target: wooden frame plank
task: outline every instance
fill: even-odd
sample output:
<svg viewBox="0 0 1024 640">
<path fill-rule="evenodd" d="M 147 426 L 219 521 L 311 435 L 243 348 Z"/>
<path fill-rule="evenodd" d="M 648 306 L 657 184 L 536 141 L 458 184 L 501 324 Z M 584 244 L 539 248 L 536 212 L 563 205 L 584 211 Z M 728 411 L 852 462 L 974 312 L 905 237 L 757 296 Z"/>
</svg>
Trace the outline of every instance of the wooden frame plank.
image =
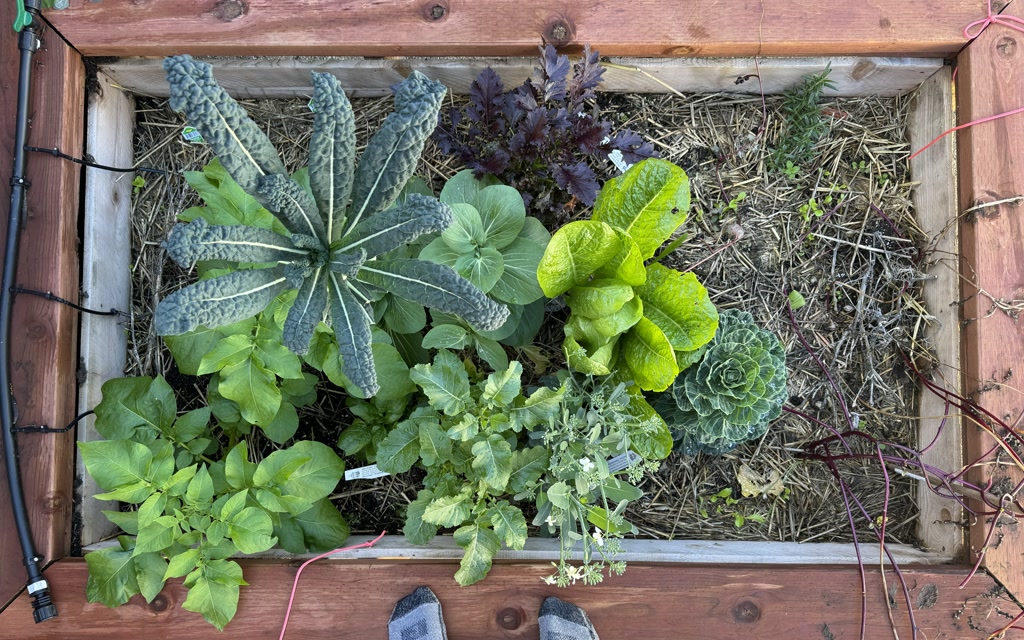
<svg viewBox="0 0 1024 640">
<path fill-rule="evenodd" d="M 1024 333 L 1019 316 L 1024 307 L 1024 164 L 1021 160 L 1021 142 L 1024 138 L 1024 113 L 967 128 L 959 133 L 961 230 L 963 259 L 964 376 L 966 393 L 986 409 L 1019 431 L 1024 402 L 1020 378 L 1024 370 Z M 1017 33 L 995 25 L 980 36 L 959 57 L 958 97 L 960 122 L 968 122 L 1021 107 L 1024 90 L 1024 38 Z M 986 540 L 993 525 L 992 517 L 977 518 L 971 525 L 970 548 L 975 555 L 984 551 L 984 565 L 1011 593 L 1024 598 L 1024 539 L 1018 523 L 1002 515 L 990 540 Z M 1010 493 L 1024 476 L 1002 453 L 998 463 L 979 467 L 970 478 L 977 483 L 993 482 L 993 493 L 1000 496 Z M 973 460 L 991 450 L 994 440 L 979 428 L 965 425 L 967 460 Z M 1003 14 L 1024 17 L 1024 7 L 1015 2 Z"/>
<path fill-rule="evenodd" d="M 753 95 L 781 93 L 800 82 L 805 75 L 821 73 L 829 63 L 835 90 L 827 90 L 830 95 L 851 96 L 877 95 L 892 96 L 909 92 L 942 67 L 942 60 L 917 58 L 869 58 L 857 57 L 754 60 L 750 58 L 684 58 L 662 59 L 613 57 L 604 71 L 601 92 L 666 93 L 668 87 L 687 93 L 706 93 L 723 91 Z M 391 96 L 391 88 L 415 69 L 443 83 L 455 94 L 468 94 L 471 83 L 488 65 L 499 74 L 506 87 L 514 87 L 526 80 L 537 65 L 537 58 L 419 58 L 394 59 L 338 58 L 299 59 L 293 58 L 250 59 L 246 58 L 212 59 L 219 84 L 236 98 L 287 98 L 312 95 L 311 71 L 329 72 L 337 76 L 350 97 Z M 132 58 L 114 61 L 101 67 L 116 85 L 134 94 L 166 98 L 169 90 L 161 60 Z M 759 73 L 761 83 L 751 76 Z M 737 78 L 748 79 L 737 85 Z"/>
<path fill-rule="evenodd" d="M 131 264 L 131 174 L 110 172 L 88 167 L 86 174 L 82 239 L 82 299 L 91 309 L 102 310 L 118 309 L 126 311 L 131 308 L 131 271 L 124 266 Z M 97 163 L 117 167 L 129 167 L 133 165 L 134 98 L 113 87 L 108 77 L 100 72 L 89 98 L 87 118 L 88 128 L 87 150 Z M 95 408 L 102 399 L 101 387 L 104 382 L 123 375 L 127 351 L 127 335 L 121 322 L 111 317 L 82 314 L 80 364 L 84 372 L 79 389 L 78 410 L 83 413 Z M 116 532 L 117 528 L 99 513 L 104 509 L 117 509 L 117 502 L 95 500 L 92 496 L 102 491 L 78 459 L 77 474 L 82 479 L 79 508 L 82 514 L 81 545 L 91 544 Z M 94 427 L 95 417 L 91 416 L 80 422 L 77 437 L 80 442 L 102 439 Z"/>
<path fill-rule="evenodd" d="M 712 0 L 600 0 L 509 2 L 502 0 L 423 0 L 376 2 L 361 0 L 207 0 L 187 3 L 149 0 L 72 0 L 68 9 L 47 14 L 85 56 L 159 56 L 185 52 L 201 55 L 350 55 L 371 56 L 462 55 L 467 56 L 532 55 L 542 40 L 562 46 L 588 43 L 606 55 L 651 56 L 705 56 L 921 55 L 942 57 L 956 54 L 965 42 L 961 30 L 968 23 L 983 17 L 984 5 L 976 0 L 947 0 L 939 10 L 912 3 L 829 0 L 731 0 L 726 4 Z M 111 26 L 131 24 L 131 34 Z"/>
<path fill-rule="evenodd" d="M 595 586 L 575 586 L 564 589 L 543 585 L 542 578 L 550 573 L 551 565 L 498 563 L 484 582 L 461 588 L 452 579 L 455 563 L 327 561 L 312 565 L 303 572 L 286 638 L 355 638 L 361 640 L 385 640 L 387 621 L 395 602 L 421 585 L 428 585 L 441 601 L 450 639 L 537 638 L 536 617 L 542 600 L 551 594 L 585 608 L 602 638 L 672 639 L 686 637 L 709 639 L 756 638 L 858 638 L 862 600 L 861 581 L 856 567 L 773 567 L 631 564 L 624 575 Z M 297 565 L 255 560 L 242 561 L 246 581 L 235 620 L 219 635 L 201 617 L 180 608 L 186 594 L 178 578 L 148 605 L 139 595 L 117 610 L 85 602 L 86 565 L 82 560 L 68 558 L 46 571 L 62 609 L 61 616 L 43 625 L 32 625 L 28 598 L 23 596 L 0 616 L 0 628 L 18 639 L 73 637 L 80 640 L 147 637 L 211 637 L 252 640 L 278 638 Z M 977 575 L 963 590 L 956 588 L 964 573 L 961 567 L 903 568 L 921 638 L 984 638 L 1006 624 L 1020 609 L 984 574 Z M 891 638 L 887 591 L 877 567 L 867 569 L 867 638 Z M 886 577 L 900 638 L 912 638 L 905 601 L 891 572 Z"/>
<path fill-rule="evenodd" d="M 956 171 L 953 138 L 948 136 L 911 161 L 911 175 L 919 184 L 912 193 L 918 225 L 931 241 L 928 274 L 932 279 L 924 282 L 923 293 L 925 306 L 934 317 L 933 325 L 922 329 L 923 336 L 934 348 L 940 367 L 930 374 L 933 382 L 953 392 L 960 391 L 959 256 L 957 217 Z M 923 392 L 920 397 L 918 440 L 923 446 L 932 443 L 921 459 L 924 463 L 943 470 L 956 471 L 963 467 L 963 436 L 959 417 L 947 409 L 943 400 L 936 394 Z M 916 501 L 920 509 L 917 532 L 924 548 L 954 557 L 960 554 L 964 545 L 964 510 L 953 501 L 934 494 L 927 479 L 920 484 Z M 955 118 L 953 100 L 951 67 L 945 67 L 923 83 L 914 99 L 909 116 L 909 138 L 918 148 L 953 126 Z"/>
<path fill-rule="evenodd" d="M 77 313 L 69 308 L 37 297 L 22 295 L 15 300 L 12 322 L 11 351 L 12 382 L 21 425 L 36 424 L 63 427 L 75 416 L 75 373 L 77 361 Z M 26 173 L 33 186 L 27 190 L 27 225 L 22 229 L 17 284 L 29 288 L 50 292 L 74 301 L 77 297 L 79 266 L 77 251 L 80 167 L 54 157 L 32 154 L 27 161 Z M 37 551 L 48 561 L 65 556 L 69 551 L 73 494 L 74 433 L 60 434 L 21 434 L 16 436 L 24 491 Z M 63 152 L 82 155 L 85 70 L 79 56 L 52 33 L 43 35 L 43 47 L 34 56 L 35 73 L 32 84 L 29 145 L 60 148 Z M 14 18 L 14 3 L 0 3 L 0 103 L 3 113 L 0 143 L 0 199 L 5 205 L 0 225 L 5 235 L 13 148 L 19 55 L 16 36 L 10 28 Z M 26 579 L 5 480 L 0 480 L 0 604 L 5 603 L 25 586 Z"/>
<path fill-rule="evenodd" d="M 711 565 L 855 565 L 857 560 L 855 545 L 843 543 L 814 543 L 720 540 L 671 540 L 629 539 L 617 558 L 627 562 L 704 564 Z M 328 557 L 328 559 L 458 561 L 464 556 L 464 550 L 455 543 L 452 535 L 439 535 L 425 545 L 412 545 L 401 535 L 387 536 L 371 548 L 363 548 Z M 537 562 L 546 567 L 560 558 L 560 542 L 553 538 L 528 538 L 523 550 L 501 549 L 495 554 L 495 559 L 522 562 Z M 898 565 L 944 565 L 950 563 L 950 556 L 926 551 L 907 544 L 891 544 L 886 546 Z M 293 554 L 280 549 L 272 549 L 266 552 L 241 557 L 293 561 L 311 558 L 315 554 Z M 372 541 L 376 536 L 359 535 L 350 537 L 345 544 L 353 546 Z M 88 546 L 84 551 L 89 552 L 119 545 L 115 539 Z M 877 554 L 877 545 L 861 543 L 859 547 L 864 558 Z M 583 560 L 582 548 L 573 553 L 573 560 Z"/>
</svg>

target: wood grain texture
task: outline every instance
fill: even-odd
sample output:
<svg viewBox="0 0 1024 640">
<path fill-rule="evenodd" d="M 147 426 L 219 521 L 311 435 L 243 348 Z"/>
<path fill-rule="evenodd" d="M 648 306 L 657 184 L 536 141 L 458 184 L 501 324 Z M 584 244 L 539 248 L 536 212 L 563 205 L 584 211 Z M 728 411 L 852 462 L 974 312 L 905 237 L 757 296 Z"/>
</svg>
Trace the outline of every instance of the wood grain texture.
<svg viewBox="0 0 1024 640">
<path fill-rule="evenodd" d="M 912 194 L 918 224 L 929 239 L 927 272 L 931 279 L 924 282 L 923 293 L 925 307 L 934 319 L 923 331 L 922 337 L 932 346 L 940 364 L 930 375 L 932 382 L 954 392 L 960 389 L 960 335 L 957 203 L 954 139 L 947 136 L 911 161 L 911 175 L 918 184 Z M 963 439 L 960 418 L 954 411 L 947 411 L 944 401 L 936 394 L 922 391 L 919 407 L 918 440 L 922 447 L 931 445 L 921 458 L 924 463 L 949 472 L 959 471 L 963 465 Z M 953 126 L 955 121 L 950 67 L 944 67 L 924 82 L 912 100 L 907 132 L 913 148 L 920 148 Z M 954 557 L 959 555 L 964 545 L 964 511 L 957 503 L 934 493 L 926 481 L 919 487 L 917 501 L 920 511 L 917 533 L 924 548 Z"/>
<path fill-rule="evenodd" d="M 595 586 L 560 589 L 542 584 L 541 578 L 550 572 L 550 564 L 498 564 L 485 581 L 463 589 L 451 579 L 458 565 L 441 563 L 328 561 L 312 565 L 303 572 L 286 638 L 385 640 L 387 620 L 396 601 L 419 586 L 428 585 L 441 601 L 450 640 L 538 639 L 537 614 L 542 600 L 551 594 L 584 607 L 602 638 L 734 640 L 738 638 L 779 639 L 858 638 L 861 606 L 861 584 L 856 567 L 728 567 L 631 564 L 624 575 Z M 236 619 L 220 635 L 196 614 L 180 609 L 187 593 L 175 579 L 148 605 L 139 595 L 117 610 L 85 602 L 86 566 L 81 559 L 66 559 L 49 568 L 46 574 L 62 607 L 60 617 L 43 625 L 32 625 L 28 598 L 22 597 L 0 615 L 0 634 L 21 640 L 52 638 L 101 639 L 168 638 L 277 639 L 297 566 L 253 560 L 243 561 L 245 580 Z M 921 638 L 966 640 L 987 637 L 1021 610 L 982 572 L 963 589 L 956 588 L 964 571 L 958 567 L 904 568 Z M 876 569 L 868 569 L 867 638 L 892 638 L 886 607 L 886 593 Z M 905 601 L 897 591 L 893 613 L 901 638 L 911 638 Z M 890 590 L 896 583 L 892 573 L 886 575 Z"/>
<path fill-rule="evenodd" d="M 21 295 L 14 302 L 11 341 L 11 376 L 21 424 L 67 425 L 75 415 L 75 371 L 77 363 L 77 311 L 39 298 Z M 27 161 L 27 178 L 33 183 L 27 194 L 28 214 L 21 236 L 17 284 L 29 288 L 48 291 L 72 300 L 77 298 L 79 272 L 77 237 L 80 167 L 50 156 L 32 154 Z M 17 436 L 21 474 L 37 551 L 48 561 L 65 556 L 69 550 L 73 496 L 74 433 L 58 434 L 22 434 Z M 41 147 L 60 147 L 64 152 L 81 156 L 83 140 L 84 70 L 80 57 L 52 33 L 43 35 L 43 48 L 35 54 L 28 144 Z M 0 130 L 0 200 L 3 204 L 0 231 L 5 237 L 13 150 L 19 56 L 12 24 L 14 3 L 0 2 L 0 105 L 4 117 Z M 0 475 L 0 570 L 0 604 L 8 602 L 24 585 L 26 579 L 4 475 Z"/>
<path fill-rule="evenodd" d="M 132 174 L 111 172 L 88 167 L 85 184 L 82 239 L 82 299 L 90 308 L 105 311 L 112 309 L 127 310 L 131 308 L 131 222 Z M 105 75 L 99 74 L 89 99 L 87 120 L 89 133 L 86 149 L 97 163 L 117 167 L 131 167 L 133 162 L 134 98 L 113 87 Z M 123 376 L 127 350 L 127 336 L 124 325 L 118 318 L 83 314 L 81 320 L 81 342 L 80 361 L 84 374 L 79 391 L 78 410 L 84 412 L 95 408 L 102 399 L 102 385 L 106 380 Z M 118 509 L 117 502 L 96 500 L 92 496 L 103 491 L 86 471 L 80 457 L 77 462 L 77 472 L 81 480 L 81 545 L 88 545 L 116 533 L 117 528 L 100 512 L 104 509 Z M 95 416 L 90 416 L 79 423 L 77 440 L 87 442 L 102 439 L 95 427 Z"/>
<path fill-rule="evenodd" d="M 604 55 L 673 56 L 953 55 L 963 46 L 962 27 L 984 15 L 984 3 L 973 0 L 923 0 L 919 2 L 820 0 L 537 0 L 510 2 L 503 0 L 200 0 L 191 3 L 154 0 L 72 0 L 69 9 L 49 12 L 50 19 L 85 56 L 154 56 L 182 53 L 202 55 L 266 55 L 451 56 L 533 55 L 542 41 L 577 49 L 588 42 Z M 131 25 L 130 37 L 113 25 Z"/>
<path fill-rule="evenodd" d="M 805 75 L 821 73 L 829 64 L 835 88 L 826 91 L 828 95 L 851 96 L 881 95 L 892 96 L 908 93 L 943 65 L 941 60 L 931 58 L 847 57 L 832 58 L 766 59 L 757 62 L 752 58 L 613 58 L 607 58 L 600 90 L 604 92 L 667 93 L 666 86 L 684 93 L 727 92 L 753 95 L 781 93 L 799 83 Z M 389 59 L 339 58 L 309 59 L 283 58 L 211 58 L 218 83 L 233 96 L 240 98 L 286 98 L 312 95 L 311 71 L 328 72 L 335 75 L 351 97 L 392 95 L 391 88 L 415 69 L 446 85 L 453 94 L 468 94 L 471 84 L 485 68 L 490 67 L 499 74 L 506 89 L 518 86 L 529 77 L 538 63 L 536 55 L 526 58 L 411 58 Z M 101 67 L 115 84 L 132 93 L 166 98 L 169 89 L 160 59 L 131 58 L 114 61 Z M 751 76 L 759 73 L 761 83 Z M 737 85 L 737 78 L 748 79 Z"/>
<path fill-rule="evenodd" d="M 708 565 L 737 564 L 756 565 L 855 565 L 857 559 L 855 545 L 843 543 L 809 543 L 721 540 L 664 540 L 634 539 L 628 541 L 618 557 L 626 562 L 704 564 Z M 450 535 L 438 535 L 425 545 L 412 545 L 401 535 L 386 537 L 372 547 L 353 550 L 328 558 L 361 560 L 380 559 L 394 560 L 459 561 L 465 552 Z M 497 559 L 519 562 L 552 562 L 560 558 L 560 542 L 554 538 L 528 538 L 523 550 L 500 549 L 496 555 Z M 949 555 L 926 552 L 907 544 L 889 544 L 888 549 L 898 565 L 934 565 L 949 564 Z M 282 549 L 272 549 L 265 552 L 244 557 L 250 558 L 288 560 L 305 560 L 317 554 L 292 554 Z M 108 540 L 86 547 L 84 551 L 89 552 L 119 545 L 116 540 Z M 859 549 L 865 558 L 877 554 L 877 545 L 861 544 Z M 358 545 L 372 540 L 377 536 L 351 536 L 346 545 Z M 582 560 L 582 550 L 577 550 L 572 559 Z"/>
<path fill-rule="evenodd" d="M 961 233 L 962 237 L 965 339 L 964 360 L 965 392 L 974 400 L 1008 424 L 1021 428 L 1019 419 L 1024 407 L 1022 376 L 1024 372 L 1024 327 L 1019 315 L 1024 309 L 1024 194 L 1024 166 L 1021 143 L 1024 138 L 1024 113 L 964 129 L 959 133 L 960 178 Z M 958 98 L 960 122 L 967 122 L 1024 106 L 1024 35 L 995 25 L 975 40 L 959 58 Z M 1024 537 L 1020 525 L 1003 516 L 985 553 L 985 566 L 1013 595 L 1024 598 Z M 1023 476 L 1001 454 L 1001 464 L 989 464 L 976 470 L 972 477 L 976 483 L 994 482 L 992 492 L 999 496 L 1011 491 Z M 967 460 L 973 460 L 991 448 L 993 440 L 981 430 L 965 424 Z M 991 516 L 972 521 L 970 540 L 973 554 L 983 549 L 985 535 L 993 525 Z M 1006 13 L 1024 17 L 1024 6 L 1014 2 Z M 1015 198 L 1014 202 L 969 210 L 981 204 Z"/>
</svg>

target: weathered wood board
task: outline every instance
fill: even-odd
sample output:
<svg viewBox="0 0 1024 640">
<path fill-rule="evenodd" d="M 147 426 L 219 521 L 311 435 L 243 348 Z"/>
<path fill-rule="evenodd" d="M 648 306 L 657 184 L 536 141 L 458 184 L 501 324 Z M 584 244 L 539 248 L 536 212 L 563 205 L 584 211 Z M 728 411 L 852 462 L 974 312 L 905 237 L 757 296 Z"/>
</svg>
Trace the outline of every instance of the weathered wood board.
<svg viewBox="0 0 1024 640">
<path fill-rule="evenodd" d="M 1024 113 L 963 129 L 959 134 L 961 231 L 962 251 L 965 390 L 973 400 L 1019 432 L 1024 404 L 1021 377 L 1024 372 L 1024 327 L 1019 316 L 1024 309 L 1024 163 L 1021 156 L 1024 137 Z M 963 123 L 1024 107 L 1024 35 L 996 25 L 977 38 L 959 57 L 958 86 L 959 120 Z M 992 517 L 978 518 L 971 526 L 970 545 L 973 554 L 985 551 L 984 565 L 1012 594 L 1024 598 L 1024 539 L 1020 524 L 1002 515 L 987 546 L 985 540 L 992 525 Z M 997 463 L 982 466 L 969 478 L 982 485 L 992 480 L 995 495 L 1010 494 L 1024 476 L 1002 452 Z M 967 461 L 973 460 L 991 449 L 995 441 L 975 425 L 965 424 Z M 1024 6 L 1015 2 L 1003 14 L 1024 17 Z"/>
<path fill-rule="evenodd" d="M 948 136 L 911 160 L 911 177 L 918 185 L 912 194 L 918 226 L 930 239 L 927 271 L 930 278 L 923 285 L 924 305 L 934 319 L 929 326 L 920 328 L 920 336 L 933 345 L 939 366 L 929 374 L 933 383 L 956 393 L 961 389 L 960 360 L 960 292 L 956 178 L 954 137 Z M 963 467 L 963 435 L 960 418 L 955 409 L 947 409 L 944 400 L 936 394 L 923 391 L 920 396 L 918 438 L 922 448 L 927 447 L 921 459 L 924 463 L 939 469 L 955 472 Z M 951 68 L 945 67 L 925 81 L 913 99 L 909 119 L 909 136 L 914 148 L 920 148 L 955 124 Z M 920 513 L 917 532 L 924 548 L 957 558 L 964 546 L 963 509 L 953 501 L 935 494 L 926 482 L 921 483 L 917 497 Z"/>
<path fill-rule="evenodd" d="M 63 427 L 75 416 L 78 313 L 69 308 L 37 297 L 19 295 L 14 304 L 11 341 L 11 377 L 21 425 L 36 424 Z M 79 269 L 77 250 L 80 167 L 51 156 L 31 154 L 25 171 L 32 184 L 27 193 L 27 218 L 21 236 L 17 285 L 77 300 Z M 37 552 L 49 561 L 67 555 L 70 543 L 74 469 L 74 433 L 58 434 L 20 434 L 16 436 L 24 492 Z M 69 154 L 82 155 L 85 71 L 79 56 L 52 33 L 43 36 L 43 46 L 34 59 L 35 71 L 30 102 L 28 145 L 51 148 L 56 147 Z M 0 3 L 0 167 L 0 237 L 5 237 L 10 196 L 19 58 L 16 35 L 10 27 L 14 19 L 14 3 Z M 0 457 L 0 607 L 23 589 L 27 578 L 14 525 L 3 462 Z"/>
<path fill-rule="evenodd" d="M 537 614 L 544 597 L 552 595 L 584 607 L 602 638 L 733 640 L 737 638 L 858 638 L 862 603 L 861 580 L 855 567 L 774 567 L 630 564 L 625 574 L 596 585 L 560 589 L 541 582 L 551 569 L 550 564 L 496 564 L 487 579 L 468 588 L 454 583 L 455 563 L 328 561 L 311 565 L 302 573 L 286 638 L 385 640 L 387 621 L 395 602 L 421 585 L 428 585 L 441 601 L 450 640 L 537 639 Z M 180 580 L 173 580 L 149 605 L 139 596 L 114 610 L 85 602 L 86 567 L 84 561 L 68 558 L 46 571 L 62 607 L 61 616 L 43 625 L 33 626 L 27 597 L 22 597 L 0 615 L 0 634 L 21 640 L 73 637 L 77 639 L 217 637 L 224 640 L 278 638 L 298 564 L 253 560 L 242 561 L 246 581 L 235 620 L 220 634 L 198 615 L 180 608 L 186 596 Z M 903 568 L 921 638 L 984 639 L 1021 611 L 986 574 L 980 573 L 963 589 L 956 588 L 965 573 L 962 567 Z M 868 568 L 866 638 L 891 638 L 886 591 L 877 568 Z M 901 638 L 912 638 L 906 604 L 894 574 L 886 573 L 887 588 L 894 589 L 892 614 Z"/>
<path fill-rule="evenodd" d="M 965 42 L 961 30 L 966 24 L 984 16 L 984 2 L 969 0 L 917 3 L 881 1 L 811 0 L 602 0 L 508 2 L 503 0 L 203 0 L 187 3 L 156 0 L 71 0 L 69 9 L 50 12 L 51 21 L 87 56 L 157 56 L 180 53 L 203 55 L 264 55 L 453 56 L 532 55 L 542 41 L 579 47 L 588 42 L 605 55 L 644 56 L 707 56 L 922 55 L 942 57 L 955 55 Z M 114 25 L 131 25 L 129 34 Z"/>
<path fill-rule="evenodd" d="M 892 96 L 909 92 L 943 66 L 941 59 L 840 57 L 836 58 L 763 59 L 756 61 L 752 58 L 607 58 L 600 91 L 642 93 L 665 93 L 673 89 L 686 93 L 732 92 L 753 95 L 781 93 L 799 83 L 805 75 L 821 73 L 829 64 L 835 89 L 826 91 L 829 95 L 852 96 L 878 95 Z M 348 58 L 211 58 L 217 80 L 231 95 L 241 98 L 286 98 L 312 95 L 311 71 L 328 72 L 337 76 L 348 94 L 353 97 L 392 95 L 391 88 L 415 69 L 443 83 L 455 94 L 466 94 L 479 73 L 489 66 L 499 74 L 506 88 L 515 87 L 527 79 L 539 62 L 535 55 L 527 58 L 414 58 L 386 59 Z M 134 94 L 165 97 L 169 90 L 160 59 L 132 58 L 104 64 L 102 69 L 116 85 Z"/>
</svg>

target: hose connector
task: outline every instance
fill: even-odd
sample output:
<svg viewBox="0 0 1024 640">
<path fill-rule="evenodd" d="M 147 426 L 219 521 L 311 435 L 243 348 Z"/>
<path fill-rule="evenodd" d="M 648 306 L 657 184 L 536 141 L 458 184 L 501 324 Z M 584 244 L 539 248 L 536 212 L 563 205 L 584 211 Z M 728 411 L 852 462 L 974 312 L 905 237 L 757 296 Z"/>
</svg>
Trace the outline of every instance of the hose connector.
<svg viewBox="0 0 1024 640">
<path fill-rule="evenodd" d="M 49 620 L 58 616 L 57 608 L 53 603 L 49 593 L 49 585 L 45 579 L 40 578 L 28 585 L 27 590 L 32 599 L 33 617 L 36 624 Z"/>
</svg>

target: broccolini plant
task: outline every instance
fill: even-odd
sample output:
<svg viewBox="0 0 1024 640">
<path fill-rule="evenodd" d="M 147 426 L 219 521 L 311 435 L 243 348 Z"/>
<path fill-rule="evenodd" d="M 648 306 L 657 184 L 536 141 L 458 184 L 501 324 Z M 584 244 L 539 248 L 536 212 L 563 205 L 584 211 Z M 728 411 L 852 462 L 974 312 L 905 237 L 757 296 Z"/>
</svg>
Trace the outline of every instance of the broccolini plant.
<svg viewBox="0 0 1024 640">
<path fill-rule="evenodd" d="M 249 263 L 263 268 L 242 269 L 183 288 L 161 301 L 155 313 L 155 329 L 163 336 L 188 332 L 200 325 L 210 328 L 238 321 L 258 313 L 284 289 L 298 289 L 297 297 L 284 322 L 283 343 L 295 353 L 305 353 L 316 329 L 328 310 L 346 375 L 367 397 L 379 391 L 371 346 L 371 301 L 383 291 L 461 316 L 482 329 L 495 329 L 503 324 L 509 312 L 447 266 L 388 255 L 424 234 L 445 230 L 452 220 L 451 210 L 436 199 L 412 193 L 401 205 L 390 208 L 413 172 L 425 142 L 435 125 L 445 88 L 415 71 L 395 89 L 395 110 L 370 141 L 356 166 L 353 110 L 334 75 L 313 73 L 315 117 L 309 152 L 309 190 L 286 174 L 284 165 L 266 135 L 215 82 L 210 66 L 183 55 L 165 60 L 173 108 L 181 109 L 218 155 L 229 176 L 246 192 L 278 216 L 291 235 L 245 226 L 214 226 L 200 218 L 174 228 L 166 245 L 169 256 L 183 266 L 210 259 Z"/>
<path fill-rule="evenodd" d="M 654 404 L 671 428 L 679 450 L 688 456 L 700 452 L 715 455 L 727 452 L 743 442 L 761 437 L 766 431 L 770 422 L 778 418 L 787 397 L 785 355 L 784 348 L 776 335 L 757 326 L 748 312 L 728 310 L 721 312 L 717 333 L 704 351 L 700 362 L 689 368 L 676 379 L 670 392 L 663 393 Z"/>
</svg>

